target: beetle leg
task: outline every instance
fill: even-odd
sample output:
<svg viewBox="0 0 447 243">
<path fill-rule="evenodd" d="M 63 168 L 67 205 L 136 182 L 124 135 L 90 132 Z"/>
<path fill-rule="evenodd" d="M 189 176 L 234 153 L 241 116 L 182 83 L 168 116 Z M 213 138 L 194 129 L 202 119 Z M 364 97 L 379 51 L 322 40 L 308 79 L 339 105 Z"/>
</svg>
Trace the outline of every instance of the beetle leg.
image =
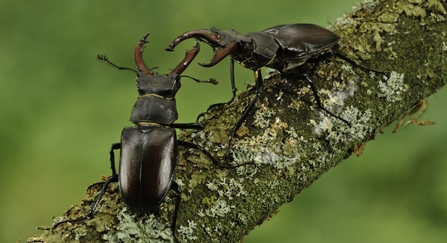
<svg viewBox="0 0 447 243">
<path fill-rule="evenodd" d="M 118 174 L 113 174 L 115 175 L 110 176 L 108 180 L 106 181 L 98 195 L 93 205 L 89 211 L 88 212 L 86 217 L 84 218 L 88 218 L 92 217 L 100 201 L 105 193 L 107 189 L 109 184 L 112 182 L 117 182 L 118 180 Z"/>
<path fill-rule="evenodd" d="M 330 53 L 334 56 L 335 56 L 347 62 L 353 66 L 353 67 L 357 67 L 361 69 L 366 72 L 372 72 L 379 73 L 388 77 L 389 77 L 389 73 L 376 70 L 365 67 L 358 64 L 354 61 L 346 56 L 339 52 L 335 51 L 331 50 L 333 51 L 328 52 Z"/>
<path fill-rule="evenodd" d="M 100 201 L 104 195 L 108 187 L 111 182 L 117 182 L 118 180 L 118 175 L 116 172 L 115 165 L 115 161 L 114 154 L 113 150 L 120 149 L 121 147 L 121 143 L 113 143 L 110 150 L 110 159 L 112 174 L 104 184 L 94 202 L 94 203 L 90 209 L 85 216 L 83 216 L 73 219 L 69 219 L 60 221 L 54 224 L 51 229 L 52 233 L 54 233 L 54 229 L 58 227 L 60 225 L 64 223 L 69 223 L 81 221 L 92 217 Z"/>
<path fill-rule="evenodd" d="M 186 129 L 193 129 L 200 130 L 204 128 L 203 124 L 201 124 L 201 123 L 197 121 L 193 123 L 174 123 L 169 125 L 169 127 L 173 128 Z"/>
<path fill-rule="evenodd" d="M 180 146 L 187 147 L 199 150 L 209 158 L 212 162 L 215 165 L 222 168 L 231 169 L 239 167 L 244 165 L 251 164 L 253 162 L 249 162 L 233 166 L 234 165 L 226 165 L 222 163 L 216 159 L 205 149 L 199 145 L 189 142 L 181 140 L 178 140 L 178 143 Z M 195 122 L 197 123 L 175 123 L 170 125 L 170 127 L 174 128 L 189 129 L 203 129 L 203 125 L 199 122 Z M 225 156 L 224 161 L 225 161 L 227 156 Z M 228 151 L 225 153 L 227 154 L 230 152 Z"/>
<path fill-rule="evenodd" d="M 113 143 L 109 152 L 110 156 L 110 160 L 112 173 L 112 176 L 117 175 L 115 164 L 115 161 L 114 150 L 121 149 L 121 143 Z"/>
<path fill-rule="evenodd" d="M 237 90 L 235 83 L 234 66 L 234 59 L 230 58 L 230 76 L 232 92 L 232 97 L 229 101 L 221 103 L 218 103 L 212 104 L 208 107 L 206 112 L 200 113 L 197 119 L 198 120 L 201 118 L 199 117 L 204 117 L 205 113 L 217 106 L 228 104 L 232 103 L 234 100 L 236 96 Z"/>
<path fill-rule="evenodd" d="M 181 140 L 178 140 L 179 145 L 182 146 L 191 148 L 199 150 L 208 157 L 213 163 L 214 164 L 220 167 L 227 168 L 232 168 L 234 167 L 230 167 L 223 165 L 217 160 L 206 150 L 202 147 L 196 144 L 189 142 Z"/>
<path fill-rule="evenodd" d="M 308 83 L 310 86 L 316 101 L 317 105 L 320 109 L 324 111 L 330 115 L 340 120 L 345 123 L 349 126 L 351 126 L 350 122 L 334 114 L 325 108 L 322 104 L 318 95 L 317 89 L 316 88 L 313 82 L 308 76 L 307 74 L 301 74 L 308 82 Z"/>
<path fill-rule="evenodd" d="M 117 174 L 109 177 L 110 178 L 106 181 L 101 190 L 96 198 L 94 203 L 91 208 L 87 213 L 85 216 L 81 216 L 77 218 L 73 219 L 69 219 L 60 221 L 54 224 L 51 229 L 51 232 L 54 233 L 54 229 L 58 227 L 60 225 L 66 223 L 70 223 L 82 221 L 92 217 L 98 205 L 100 200 L 101 200 L 107 189 L 109 184 L 112 182 L 117 182 L 118 180 L 118 176 Z"/>
<path fill-rule="evenodd" d="M 171 229 L 173 234 L 174 239 L 177 241 L 176 232 L 176 224 L 179 211 L 180 204 L 181 200 L 181 193 L 182 193 L 181 189 L 175 181 L 172 181 L 171 188 L 173 190 L 177 193 L 177 199 L 174 212 L 173 220 L 171 225 Z"/>
<path fill-rule="evenodd" d="M 83 216 L 79 217 L 75 219 L 73 219 L 63 220 L 58 222 L 53 225 L 51 229 L 51 231 L 54 235 L 54 230 L 60 225 L 66 223 L 71 223 L 81 221 L 86 219 L 89 217 Z"/>
<path fill-rule="evenodd" d="M 235 99 L 237 90 L 235 83 L 234 66 L 234 60 L 232 57 L 230 60 L 230 77 L 231 81 L 232 93 L 233 94 L 231 100 L 226 103 L 231 103 Z"/>
<path fill-rule="evenodd" d="M 236 133 L 240 127 L 247 118 L 249 116 L 262 93 L 263 89 L 263 84 L 261 71 L 260 69 L 256 71 L 255 70 L 254 74 L 256 82 L 255 85 L 256 93 L 255 97 L 249 104 L 245 109 L 242 115 L 236 123 L 230 136 L 227 147 L 227 150 L 224 157 L 224 162 L 228 157 L 230 152 L 232 141 L 232 140 L 236 134 Z"/>
<path fill-rule="evenodd" d="M 249 162 L 233 166 L 234 165 L 227 165 L 223 164 L 212 156 L 207 150 L 200 146 L 196 144 L 189 142 L 181 140 L 178 140 L 179 145 L 182 146 L 191 148 L 199 150 L 204 154 L 211 160 L 213 164 L 219 167 L 229 169 L 233 169 L 244 165 L 251 164 L 253 163 L 251 162 Z"/>
</svg>

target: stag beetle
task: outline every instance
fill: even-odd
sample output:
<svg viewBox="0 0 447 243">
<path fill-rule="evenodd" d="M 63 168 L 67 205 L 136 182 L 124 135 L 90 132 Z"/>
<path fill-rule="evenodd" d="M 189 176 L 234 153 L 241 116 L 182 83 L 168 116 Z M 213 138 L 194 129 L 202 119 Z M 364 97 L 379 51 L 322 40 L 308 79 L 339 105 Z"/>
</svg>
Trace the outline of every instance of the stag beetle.
<svg viewBox="0 0 447 243">
<path fill-rule="evenodd" d="M 165 198 L 169 190 L 172 189 L 177 192 L 177 200 L 171 227 L 175 238 L 176 221 L 180 202 L 181 190 L 173 178 L 177 166 L 179 153 L 178 146 L 188 146 L 199 150 L 211 159 L 213 163 L 221 167 L 230 168 L 234 167 L 222 165 L 208 152 L 198 145 L 177 139 L 175 128 L 188 129 L 202 129 L 203 125 L 198 120 L 193 123 L 175 123 L 178 117 L 175 96 L 180 87 L 180 75 L 188 66 L 198 53 L 200 48 L 197 40 L 194 49 L 187 51 L 184 59 L 168 74 L 164 75 L 153 72 L 143 61 L 142 55 L 148 34 L 141 39 L 136 46 L 134 56 L 138 72 L 130 68 L 120 67 L 110 62 L 106 56 L 98 55 L 98 60 L 107 63 L 120 70 L 131 70 L 137 73 L 136 83 L 139 96 L 132 110 L 130 120 L 136 126 L 124 128 L 121 135 L 121 142 L 112 144 L 110 151 L 110 159 L 112 174 L 105 183 L 94 203 L 87 215 L 76 219 L 60 221 L 53 226 L 53 230 L 59 225 L 66 222 L 80 221 L 92 216 L 101 198 L 111 182 L 119 182 L 120 192 L 125 203 L 132 212 L 139 214 L 150 212 L 157 208 Z M 120 156 L 119 175 L 116 171 L 114 150 L 120 149 Z M 197 82 L 218 83 L 215 79 L 203 81 L 191 78 Z"/>
<path fill-rule="evenodd" d="M 311 24 L 288 24 L 286 25 L 278 25 L 264 30 L 260 32 L 252 32 L 241 34 L 233 30 L 219 30 L 213 27 L 209 30 L 202 29 L 189 31 L 180 35 L 173 41 L 169 45 L 165 50 L 169 51 L 173 51 L 176 45 L 186 39 L 195 38 L 208 43 L 215 51 L 213 59 L 207 64 L 199 63 L 201 66 L 208 67 L 214 66 L 227 56 L 231 55 L 230 70 L 230 76 L 233 95 L 229 103 L 233 101 L 237 90 L 235 86 L 234 75 L 234 59 L 245 68 L 253 70 L 256 82 L 256 95 L 246 108 L 242 116 L 237 122 L 233 129 L 232 134 L 229 140 L 227 150 L 225 157 L 228 156 L 232 139 L 241 125 L 247 117 L 258 100 L 262 92 L 262 77 L 260 69 L 263 67 L 267 67 L 277 70 L 281 75 L 288 76 L 293 75 L 306 80 L 310 86 L 317 105 L 322 110 L 350 126 L 348 121 L 334 114 L 325 108 L 321 102 L 316 88 L 312 80 L 305 74 L 301 72 L 291 73 L 309 60 L 319 58 L 326 54 L 334 55 L 363 70 L 377 72 L 386 75 L 386 73 L 374 70 L 358 65 L 352 60 L 345 56 L 333 50 L 338 45 L 340 38 L 333 32 L 317 25 Z M 215 106 L 220 104 L 210 105 L 208 110 Z"/>
</svg>

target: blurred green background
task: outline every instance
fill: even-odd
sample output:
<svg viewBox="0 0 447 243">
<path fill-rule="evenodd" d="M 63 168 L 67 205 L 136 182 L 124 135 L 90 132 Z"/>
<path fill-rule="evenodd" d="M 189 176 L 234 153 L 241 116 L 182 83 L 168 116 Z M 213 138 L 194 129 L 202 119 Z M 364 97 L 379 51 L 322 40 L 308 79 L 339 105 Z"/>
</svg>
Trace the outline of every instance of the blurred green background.
<svg viewBox="0 0 447 243">
<path fill-rule="evenodd" d="M 180 45 L 174 53 L 165 52 L 164 48 L 175 37 L 186 30 L 215 27 L 222 29 L 232 28 L 241 32 L 256 31 L 282 23 L 312 22 L 323 26 L 350 11 L 356 0 L 331 1 L 327 0 L 249 1 L 232 0 L 220 1 L 43 1 L 1 1 L 0 6 L 1 39 L 0 44 L 0 88 L 1 92 L 0 119 L 0 190 L 2 194 L 0 204 L 0 242 L 15 242 L 42 233 L 34 228 L 39 225 L 52 225 L 52 216 L 59 216 L 72 204 L 84 197 L 86 188 L 91 182 L 99 181 L 101 175 L 109 175 L 108 151 L 112 142 L 118 142 L 122 127 L 130 125 L 128 119 L 137 94 L 134 84 L 135 76 L 132 72 L 118 71 L 95 61 L 96 54 L 105 54 L 118 65 L 134 67 L 133 50 L 136 43 L 147 32 L 151 33 L 145 54 L 147 66 L 159 66 L 158 72 L 165 73 L 183 58 L 184 50 L 192 48 L 193 40 Z M 429 98 L 430 106 L 423 118 L 436 121 L 437 125 L 424 127 L 410 126 L 393 135 L 389 129 L 367 145 L 362 157 L 352 157 L 325 175 L 312 186 L 280 209 L 280 213 L 245 237 L 244 243 L 289 242 L 444 242 L 447 237 L 447 116 L 442 105 L 447 102 L 445 89 Z M 202 68 L 194 63 L 185 73 L 201 79 L 215 77 L 222 82 L 217 86 L 199 84 L 184 78 L 182 88 L 177 96 L 180 122 L 190 122 L 211 103 L 228 100 L 230 96 L 228 60 L 211 69 Z M 236 74 L 239 90 L 244 90 L 244 83 L 252 80 L 252 72 L 236 65 Z M 202 50 L 195 62 L 207 62 L 212 56 L 211 48 L 202 44 Z"/>
</svg>

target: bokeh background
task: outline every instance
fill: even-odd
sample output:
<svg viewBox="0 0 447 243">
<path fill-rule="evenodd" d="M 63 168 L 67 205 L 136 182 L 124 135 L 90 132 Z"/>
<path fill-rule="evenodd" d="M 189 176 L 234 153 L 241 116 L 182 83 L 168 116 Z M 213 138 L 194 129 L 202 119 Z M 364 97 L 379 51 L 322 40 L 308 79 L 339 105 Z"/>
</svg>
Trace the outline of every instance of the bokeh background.
<svg viewBox="0 0 447 243">
<path fill-rule="evenodd" d="M 180 45 L 174 53 L 165 52 L 163 48 L 177 35 L 190 29 L 217 27 L 221 29 L 232 28 L 241 32 L 257 31 L 282 23 L 312 22 L 323 26 L 350 11 L 356 0 L 312 0 L 243 1 L 237 0 L 215 1 L 206 0 L 166 1 L 1 1 L 0 6 L 0 139 L 0 242 L 15 242 L 40 233 L 36 226 L 53 224 L 52 216 L 60 216 L 70 205 L 79 203 L 90 183 L 100 180 L 101 175 L 109 175 L 108 151 L 112 142 L 118 142 L 122 127 L 130 125 L 128 119 L 137 94 L 134 84 L 135 74 L 116 70 L 95 61 L 96 54 L 105 54 L 118 65 L 134 67 L 133 50 L 136 43 L 147 32 L 151 33 L 144 57 L 149 66 L 159 66 L 158 72 L 165 73 L 183 58 L 184 50 L 192 48 L 193 40 Z M 430 106 L 423 119 L 436 121 L 436 125 L 424 127 L 412 125 L 392 135 L 390 127 L 369 143 L 361 157 L 352 157 L 325 175 L 288 204 L 282 207 L 277 215 L 245 237 L 244 243 L 289 242 L 444 242 L 447 238 L 447 118 L 445 111 L 447 89 L 429 98 Z M 191 121 L 211 103 L 228 100 L 231 96 L 229 81 L 229 60 L 211 69 L 202 68 L 194 63 L 185 73 L 201 79 L 215 77 L 222 82 L 217 86 L 199 84 L 185 79 L 177 97 L 181 123 Z M 244 90 L 244 83 L 252 80 L 252 72 L 236 65 L 236 74 L 239 90 Z M 208 62 L 212 54 L 208 46 L 202 44 L 202 50 L 195 62 Z"/>
</svg>

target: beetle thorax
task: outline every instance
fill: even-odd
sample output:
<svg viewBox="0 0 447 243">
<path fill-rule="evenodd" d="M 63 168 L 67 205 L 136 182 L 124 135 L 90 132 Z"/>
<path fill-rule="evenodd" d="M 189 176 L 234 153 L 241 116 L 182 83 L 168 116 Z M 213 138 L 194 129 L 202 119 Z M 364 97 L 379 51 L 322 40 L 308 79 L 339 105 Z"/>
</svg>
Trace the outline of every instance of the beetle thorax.
<svg viewBox="0 0 447 243">
<path fill-rule="evenodd" d="M 240 46 L 237 52 L 231 56 L 236 60 L 243 66 L 252 70 L 257 70 L 265 66 L 269 67 L 269 66 L 275 58 L 278 50 L 279 46 L 275 41 L 273 37 L 264 33 L 256 32 L 248 33 L 246 34 L 250 36 L 251 42 L 249 43 L 240 43 Z"/>
</svg>

